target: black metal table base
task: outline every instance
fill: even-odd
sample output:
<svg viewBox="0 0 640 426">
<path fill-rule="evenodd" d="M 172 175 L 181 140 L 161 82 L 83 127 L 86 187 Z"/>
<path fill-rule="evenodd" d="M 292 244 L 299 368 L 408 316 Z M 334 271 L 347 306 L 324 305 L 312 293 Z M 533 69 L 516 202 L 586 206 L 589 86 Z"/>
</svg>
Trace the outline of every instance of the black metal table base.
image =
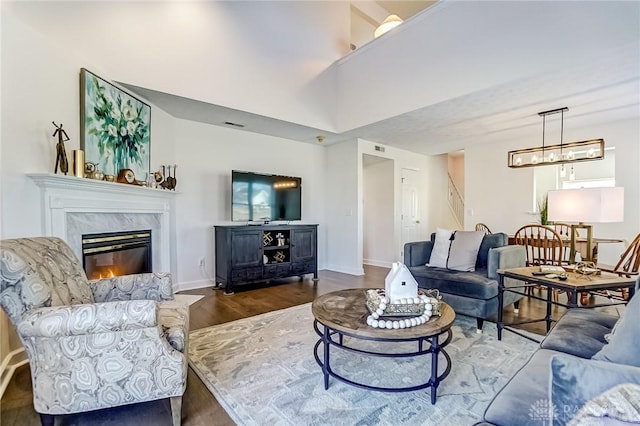
<svg viewBox="0 0 640 426">
<path fill-rule="evenodd" d="M 333 329 L 315 320 L 314 329 L 320 338 L 314 346 L 314 356 L 323 373 L 325 391 L 329 386 L 329 378 L 333 377 L 345 383 L 362 389 L 386 392 L 406 392 L 419 390 L 427 388 L 431 388 L 431 403 L 435 404 L 437 393 L 437 389 L 441 381 L 448 376 L 451 370 L 451 359 L 449 355 L 444 349 L 452 340 L 452 333 L 450 329 L 433 336 L 420 337 L 405 339 L 372 338 L 359 336 Z M 330 361 L 331 345 L 349 352 L 371 356 L 393 358 L 401 358 L 431 355 L 431 375 L 427 382 L 412 386 L 402 387 L 385 387 L 373 386 L 351 380 L 339 374 L 332 370 Z M 418 351 L 412 352 L 392 353 L 368 351 L 350 346 L 344 343 L 344 336 L 362 340 L 385 342 L 417 342 Z M 446 360 L 446 369 L 438 376 L 438 358 L 441 353 Z M 440 343 L 439 337 L 447 333 L 446 339 Z M 322 344 L 322 360 L 318 353 L 318 349 Z M 323 327 L 321 331 L 319 325 Z"/>
<path fill-rule="evenodd" d="M 536 281 L 535 277 L 529 278 L 530 282 L 521 286 L 506 287 L 504 283 L 505 278 L 509 278 L 524 281 L 524 277 L 513 276 L 500 273 L 498 280 L 498 306 L 497 335 L 499 342 L 502 338 L 502 331 L 507 330 L 540 344 L 540 341 L 522 333 L 511 326 L 544 321 L 546 324 L 546 333 L 548 334 L 551 329 L 552 323 L 556 322 L 552 317 L 552 306 L 555 305 L 567 308 L 575 308 L 580 307 L 578 300 L 578 295 L 581 291 L 592 295 L 604 290 L 587 290 L 567 289 L 563 287 L 550 285 L 549 283 Z M 503 311 L 504 305 L 503 301 L 505 292 L 509 292 L 519 294 L 534 299 L 546 302 L 546 314 L 544 318 L 536 319 L 515 323 L 505 323 L 503 319 L 504 315 Z M 536 285 L 544 285 L 547 289 L 547 293 L 545 298 L 535 296 L 526 292 L 518 291 L 520 289 L 526 289 Z M 553 301 L 552 296 L 552 290 L 557 288 L 567 292 L 568 304 Z M 622 299 L 617 302 L 613 302 L 613 297 L 608 298 L 611 303 L 601 304 L 594 304 L 584 308 L 597 308 L 599 307 L 626 304 L 627 300 Z M 634 289 L 633 284 L 620 284 L 620 288 L 628 288 L 629 292 L 629 301 L 634 294 Z"/>
</svg>

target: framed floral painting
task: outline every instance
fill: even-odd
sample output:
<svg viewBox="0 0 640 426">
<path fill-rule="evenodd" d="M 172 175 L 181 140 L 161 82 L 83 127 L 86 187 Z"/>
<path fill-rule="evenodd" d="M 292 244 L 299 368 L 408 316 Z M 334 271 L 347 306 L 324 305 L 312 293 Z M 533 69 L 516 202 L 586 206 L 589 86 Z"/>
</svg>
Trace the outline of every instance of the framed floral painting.
<svg viewBox="0 0 640 426">
<path fill-rule="evenodd" d="M 150 126 L 151 110 L 150 106 L 87 70 L 82 68 L 80 74 L 81 114 L 81 147 L 85 152 L 85 161 L 97 164 L 99 169 L 106 175 L 112 175 L 117 176 L 121 169 L 131 169 L 135 174 L 136 180 L 146 180 L 150 169 Z"/>
</svg>

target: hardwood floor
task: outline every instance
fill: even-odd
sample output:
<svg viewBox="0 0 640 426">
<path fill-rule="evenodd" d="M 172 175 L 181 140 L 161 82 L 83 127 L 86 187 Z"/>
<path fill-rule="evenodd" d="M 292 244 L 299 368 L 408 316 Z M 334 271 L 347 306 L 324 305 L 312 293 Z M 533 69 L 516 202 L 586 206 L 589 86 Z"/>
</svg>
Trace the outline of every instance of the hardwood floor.
<svg viewBox="0 0 640 426">
<path fill-rule="evenodd" d="M 293 306 L 313 301 L 319 295 L 336 290 L 348 288 L 380 288 L 389 269 L 365 265 L 365 276 L 355 276 L 329 271 L 319 271 L 320 280 L 316 285 L 307 276 L 302 282 L 297 279 L 280 280 L 276 283 L 242 287 L 233 295 L 225 295 L 221 289 L 206 288 L 184 292 L 184 294 L 196 294 L 205 296 L 190 307 L 190 329 L 194 330 Z M 146 403 L 57 417 L 55 425 L 171 425 L 170 407 L 168 399 Z M 39 425 L 39 417 L 33 408 L 30 372 L 28 364 L 18 369 L 0 402 L 0 426 Z M 198 377 L 189 368 L 187 388 L 183 398 L 182 421 L 184 426 L 207 425 L 235 425 Z M 541 301 L 525 298 L 521 302 L 518 320 L 522 320 L 545 317 L 545 305 Z M 522 325 L 521 328 L 540 334 L 545 332 L 544 322 Z M 505 308 L 505 322 L 514 321 L 513 306 Z M 556 319 L 564 312 L 564 308 L 554 306 L 552 316 Z M 484 328 L 496 327 L 493 322 L 485 322 Z M 614 312 L 614 308 L 605 308 Z"/>
</svg>

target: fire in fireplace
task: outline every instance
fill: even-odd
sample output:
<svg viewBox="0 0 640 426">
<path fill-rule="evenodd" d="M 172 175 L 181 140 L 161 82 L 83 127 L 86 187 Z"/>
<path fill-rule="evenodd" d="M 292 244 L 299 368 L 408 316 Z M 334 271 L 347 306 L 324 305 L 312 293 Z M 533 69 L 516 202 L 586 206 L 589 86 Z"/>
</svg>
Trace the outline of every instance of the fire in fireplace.
<svg viewBox="0 0 640 426">
<path fill-rule="evenodd" d="M 133 274 L 151 272 L 152 268 L 151 245 L 151 230 L 132 231 L 82 235 L 83 266 L 88 279 L 96 279 Z"/>
</svg>

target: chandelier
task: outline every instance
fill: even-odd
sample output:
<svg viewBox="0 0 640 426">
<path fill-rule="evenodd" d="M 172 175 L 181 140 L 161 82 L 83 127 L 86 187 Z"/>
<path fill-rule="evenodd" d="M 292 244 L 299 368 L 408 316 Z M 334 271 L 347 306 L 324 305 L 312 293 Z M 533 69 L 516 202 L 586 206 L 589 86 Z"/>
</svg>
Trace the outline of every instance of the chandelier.
<svg viewBox="0 0 640 426">
<path fill-rule="evenodd" d="M 604 139 L 593 139 L 581 141 L 565 143 L 563 141 L 563 126 L 564 112 L 568 111 L 567 107 L 555 109 L 547 111 L 539 112 L 538 115 L 543 117 L 543 127 L 542 146 L 538 147 L 514 150 L 508 152 L 508 167 L 515 168 L 541 166 L 556 164 L 562 164 L 561 177 L 565 174 L 564 163 L 571 163 L 604 159 Z M 561 128 L 560 143 L 552 145 L 545 145 L 546 116 L 551 114 L 561 113 Z"/>
</svg>

